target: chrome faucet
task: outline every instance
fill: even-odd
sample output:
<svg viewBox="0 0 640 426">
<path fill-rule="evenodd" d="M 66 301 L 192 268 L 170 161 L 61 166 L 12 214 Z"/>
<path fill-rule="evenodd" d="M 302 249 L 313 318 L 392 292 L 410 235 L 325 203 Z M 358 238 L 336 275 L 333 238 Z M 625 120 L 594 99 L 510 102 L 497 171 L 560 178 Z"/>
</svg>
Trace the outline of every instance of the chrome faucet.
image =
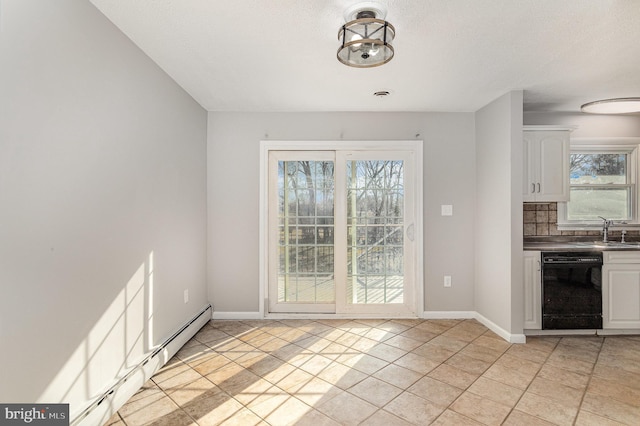
<svg viewBox="0 0 640 426">
<path fill-rule="evenodd" d="M 599 216 L 597 217 L 601 218 L 604 222 L 603 227 L 603 242 L 606 243 L 608 242 L 608 234 L 609 226 L 613 225 L 613 220 L 609 220 L 603 217 Z"/>
</svg>

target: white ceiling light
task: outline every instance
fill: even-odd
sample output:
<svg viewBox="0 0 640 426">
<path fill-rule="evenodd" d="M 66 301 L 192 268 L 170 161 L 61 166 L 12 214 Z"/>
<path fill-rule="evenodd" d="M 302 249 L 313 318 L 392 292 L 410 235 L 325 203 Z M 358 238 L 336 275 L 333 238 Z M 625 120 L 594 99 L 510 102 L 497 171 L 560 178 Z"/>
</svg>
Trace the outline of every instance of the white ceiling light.
<svg viewBox="0 0 640 426">
<path fill-rule="evenodd" d="M 581 110 L 586 113 L 607 114 L 615 114 L 636 113 L 640 112 L 640 97 L 632 97 L 628 98 L 618 98 L 596 101 L 588 103 L 581 106 Z"/>
<path fill-rule="evenodd" d="M 391 44 L 395 35 L 395 28 L 385 20 L 386 11 L 382 5 L 372 2 L 358 3 L 345 11 L 345 23 L 340 29 L 338 36 L 341 44 L 337 53 L 338 60 L 346 65 L 359 68 L 375 67 L 389 62 L 394 57 L 394 50 Z"/>
</svg>

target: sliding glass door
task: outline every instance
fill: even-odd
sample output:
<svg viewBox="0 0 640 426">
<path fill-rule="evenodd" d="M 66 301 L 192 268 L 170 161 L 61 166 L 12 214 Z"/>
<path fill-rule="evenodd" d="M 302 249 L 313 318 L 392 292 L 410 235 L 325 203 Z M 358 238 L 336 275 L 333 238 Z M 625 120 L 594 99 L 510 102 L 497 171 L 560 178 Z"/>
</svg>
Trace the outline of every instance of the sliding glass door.
<svg viewBox="0 0 640 426">
<path fill-rule="evenodd" d="M 404 315 L 415 315 L 415 224 L 413 183 L 415 175 L 411 151 L 347 151 L 334 150 L 330 151 L 269 151 L 268 254 L 269 281 L 268 285 L 269 313 L 343 313 Z"/>
</svg>

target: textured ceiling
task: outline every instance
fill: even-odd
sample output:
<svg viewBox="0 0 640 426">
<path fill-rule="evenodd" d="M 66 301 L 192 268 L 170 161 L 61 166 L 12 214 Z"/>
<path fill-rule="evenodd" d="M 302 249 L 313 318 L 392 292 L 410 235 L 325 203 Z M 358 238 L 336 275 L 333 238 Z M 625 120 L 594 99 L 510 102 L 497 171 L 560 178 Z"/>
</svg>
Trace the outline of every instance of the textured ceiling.
<svg viewBox="0 0 640 426">
<path fill-rule="evenodd" d="M 369 69 L 349 68 L 336 60 L 338 28 L 344 23 L 343 11 L 358 0 L 91 0 L 93 4 L 205 108 L 211 111 L 475 111 L 510 90 L 521 89 L 525 94 L 525 111 L 578 111 L 581 104 L 602 98 L 640 96 L 640 1 L 632 0 L 380 0 L 388 9 L 387 18 L 396 28 L 395 57 L 389 64 Z M 392 95 L 383 99 L 372 96 L 378 90 L 388 90 Z"/>
</svg>

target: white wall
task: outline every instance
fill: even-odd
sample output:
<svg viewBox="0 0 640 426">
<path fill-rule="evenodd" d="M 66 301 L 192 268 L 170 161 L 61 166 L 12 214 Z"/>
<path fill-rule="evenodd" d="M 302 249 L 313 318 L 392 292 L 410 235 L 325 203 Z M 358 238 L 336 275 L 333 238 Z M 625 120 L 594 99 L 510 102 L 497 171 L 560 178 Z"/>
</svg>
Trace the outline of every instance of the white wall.
<svg viewBox="0 0 640 426">
<path fill-rule="evenodd" d="M 524 269 L 523 246 L 523 196 L 522 192 L 524 175 L 522 167 L 524 155 L 523 132 L 523 101 L 524 93 L 520 91 L 514 91 L 508 94 L 511 100 L 510 122 L 511 130 L 511 191 L 510 195 L 511 217 L 510 227 L 511 231 L 511 294 L 510 305 L 511 321 L 509 330 L 512 336 L 512 342 L 524 343 Z"/>
<path fill-rule="evenodd" d="M 259 308 L 259 141 L 263 139 L 282 140 L 390 140 L 424 139 L 424 282 L 425 305 L 427 311 L 472 311 L 473 307 L 473 226 L 475 163 L 474 122 L 472 113 L 232 113 L 210 112 L 209 117 L 208 148 L 208 214 L 209 222 L 208 243 L 208 280 L 209 298 L 214 306 L 214 312 L 258 312 Z M 441 217 L 440 204 L 454 204 L 454 217 Z M 453 276 L 453 287 L 443 288 L 444 274 Z"/>
<path fill-rule="evenodd" d="M 115 377 L 137 362 L 152 346 L 162 342 L 206 305 L 206 112 L 88 2 L 81 0 L 2 0 L 1 6 L 0 71 L 0 402 L 70 402 L 72 414 L 111 383 Z M 185 288 L 190 292 L 189 304 L 182 303 Z"/>
<path fill-rule="evenodd" d="M 475 311 L 508 333 L 522 334 L 522 325 L 521 312 L 523 307 L 522 290 L 522 197 L 521 193 L 522 135 L 522 92 L 512 92 L 503 96 L 476 112 L 476 195 L 477 199 L 475 225 L 476 254 L 475 259 Z"/>
</svg>

